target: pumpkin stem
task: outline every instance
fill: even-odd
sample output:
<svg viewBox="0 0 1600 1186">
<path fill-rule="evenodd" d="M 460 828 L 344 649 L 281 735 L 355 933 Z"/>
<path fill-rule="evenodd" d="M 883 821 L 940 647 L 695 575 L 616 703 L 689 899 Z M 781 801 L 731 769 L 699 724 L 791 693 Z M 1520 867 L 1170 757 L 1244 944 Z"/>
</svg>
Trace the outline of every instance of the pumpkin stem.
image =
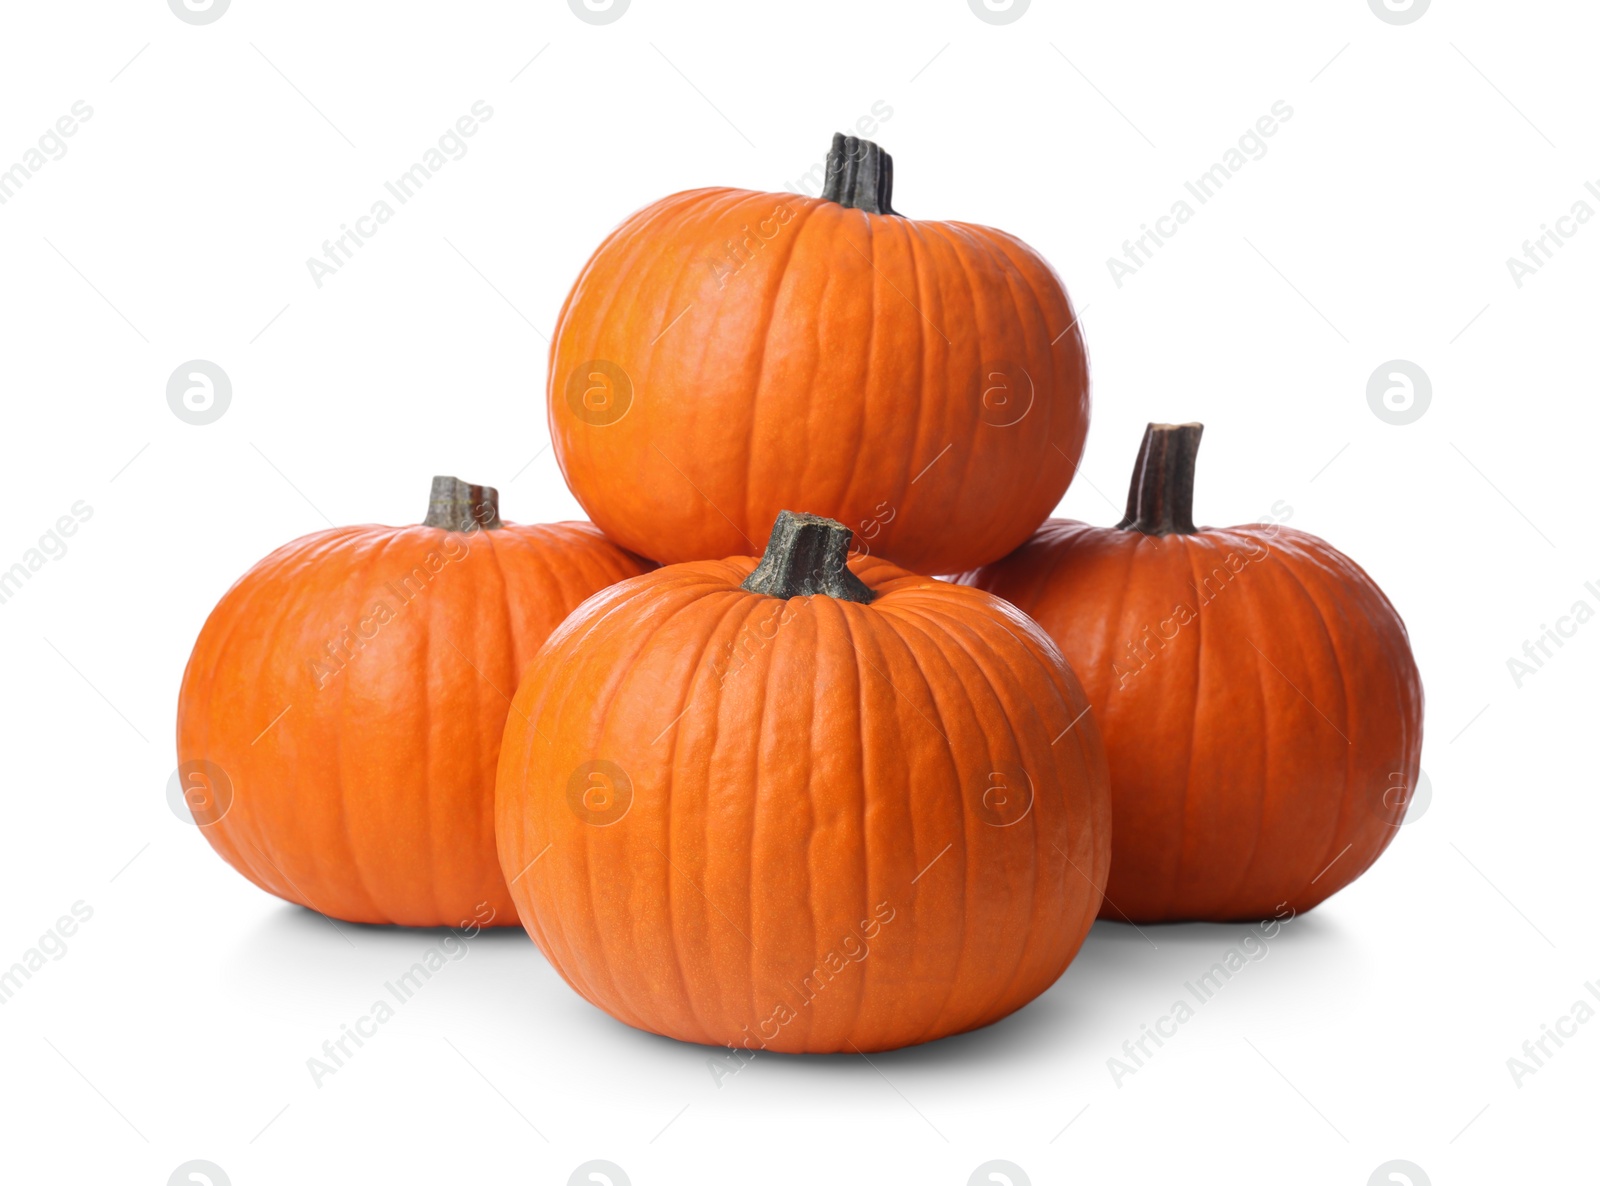
<svg viewBox="0 0 1600 1186">
<path fill-rule="evenodd" d="M 868 603 L 874 594 L 846 565 L 852 538 L 851 530 L 839 522 L 819 516 L 783 510 L 779 513 L 760 563 L 740 587 L 749 592 L 785 599 L 820 594 L 847 601 Z"/>
<path fill-rule="evenodd" d="M 891 206 L 893 175 L 892 157 L 875 143 L 835 132 L 826 163 L 826 177 L 821 197 L 847 207 L 884 215 L 896 215 Z"/>
<path fill-rule="evenodd" d="M 1203 427 L 1200 423 L 1168 424 L 1149 423 L 1133 471 L 1125 516 L 1117 527 L 1155 536 L 1169 534 L 1191 534 L 1197 531 L 1191 515 L 1196 458 Z"/>
<path fill-rule="evenodd" d="M 476 528 L 491 529 L 502 527 L 498 505 L 498 492 L 496 488 L 466 483 L 452 476 L 435 476 L 432 481 L 428 510 L 423 525 L 454 531 L 468 531 Z"/>
</svg>

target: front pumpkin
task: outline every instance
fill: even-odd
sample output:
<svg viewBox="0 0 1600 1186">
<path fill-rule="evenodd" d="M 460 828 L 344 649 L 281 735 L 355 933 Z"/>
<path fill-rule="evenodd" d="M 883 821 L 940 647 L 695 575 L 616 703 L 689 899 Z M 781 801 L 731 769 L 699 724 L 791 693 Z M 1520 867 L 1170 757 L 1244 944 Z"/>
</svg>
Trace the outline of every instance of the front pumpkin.
<svg viewBox="0 0 1600 1186">
<path fill-rule="evenodd" d="M 872 1051 L 905 1046 L 986 1025 L 1024 1005 L 1056 980 L 1079 947 L 1098 909 L 1109 856 L 1109 793 L 1100 736 L 1076 680 L 1034 624 L 989 595 L 910 574 L 877 559 L 845 561 L 851 532 L 833 521 L 783 514 L 764 557 L 679 564 L 620 584 L 580 606 L 533 661 L 508 720 L 496 789 L 500 857 L 523 923 L 552 964 L 581 995 L 627 1024 L 691 1042 L 793 1052 Z"/>
<path fill-rule="evenodd" d="M 493 489 L 437 478 L 425 525 L 399 528 L 370 525 L 321 531 L 281 547 L 234 584 L 209 616 L 185 670 L 178 711 L 179 772 L 194 821 L 219 854 L 259 887 L 340 920 L 417 926 L 508 925 L 516 920 L 493 847 L 493 778 L 509 697 L 530 658 L 567 612 L 596 590 L 652 566 L 613 545 L 588 523 L 525 526 L 500 522 Z"/>
<path fill-rule="evenodd" d="M 1195 529 L 1191 513 L 1194 466 L 1201 427 L 1151 424 L 1136 463 L 1126 518 L 1115 529 L 1053 519 L 1015 554 L 964 579 L 1006 599 L 1040 622 L 1080 674 L 1104 733 L 1114 796 L 1114 850 L 1103 915 L 1135 922 L 1262 919 L 1311 908 L 1363 873 L 1394 837 L 1419 771 L 1423 694 L 1404 626 L 1387 598 L 1355 563 L 1318 537 L 1277 525 Z"/>
<path fill-rule="evenodd" d="M 1089 416 L 1087 359 L 1076 315 L 1057 275 L 1035 251 L 1005 232 L 966 223 L 910 220 L 890 209 L 890 158 L 869 142 L 836 136 L 823 198 L 712 187 L 670 196 L 633 215 L 597 249 L 567 297 L 552 343 L 548 395 L 552 441 L 567 482 L 591 518 L 622 545 L 666 563 L 749 554 L 766 538 L 781 507 L 804 505 L 847 524 L 863 550 L 918 572 L 954 573 L 1001 557 L 1025 540 L 1062 498 L 1081 455 Z"/>
</svg>

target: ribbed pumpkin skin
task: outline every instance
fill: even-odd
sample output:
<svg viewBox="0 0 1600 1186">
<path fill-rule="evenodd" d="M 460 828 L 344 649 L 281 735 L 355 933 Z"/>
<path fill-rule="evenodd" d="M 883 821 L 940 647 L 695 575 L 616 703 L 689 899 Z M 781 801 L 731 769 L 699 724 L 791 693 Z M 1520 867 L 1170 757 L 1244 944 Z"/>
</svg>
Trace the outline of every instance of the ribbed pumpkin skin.
<svg viewBox="0 0 1600 1186">
<path fill-rule="evenodd" d="M 494 907 L 493 925 L 511 925 L 515 914 L 496 859 L 493 835 L 493 779 L 508 701 L 525 666 L 564 615 L 595 590 L 651 567 L 608 541 L 587 522 L 456 532 L 430 527 L 355 526 L 316 533 L 279 548 L 240 579 L 221 600 L 203 627 L 185 672 L 178 709 L 178 759 L 219 763 L 233 784 L 233 802 L 222 818 L 199 829 L 223 858 L 264 890 L 336 918 L 357 922 L 456 927 Z M 329 642 L 349 653 L 341 668 L 326 652 Z"/>
<path fill-rule="evenodd" d="M 1060 501 L 1081 455 L 1089 418 L 1088 373 L 1083 341 L 1067 294 L 1050 266 L 1022 241 L 987 227 L 865 213 L 821 199 L 723 188 L 682 192 L 639 211 L 600 245 L 566 300 L 551 347 L 549 414 L 554 448 L 569 485 L 591 518 L 624 546 L 667 563 L 741 555 L 759 549 L 781 508 L 798 505 L 842 522 L 856 533 L 858 548 L 918 572 L 953 573 L 996 559 L 1022 543 Z M 569 382 L 583 389 L 592 359 L 619 365 L 632 386 L 632 406 L 615 422 L 599 424 L 573 410 Z M 614 380 L 596 379 L 596 405 L 615 396 Z"/>
<path fill-rule="evenodd" d="M 1105 738 L 1114 797 L 1114 850 L 1103 916 L 1139 922 L 1260 919 L 1313 907 L 1364 873 L 1392 839 L 1405 809 L 1401 788 L 1415 788 L 1421 747 L 1423 693 L 1404 625 L 1383 593 L 1356 564 L 1319 538 L 1285 527 L 1241 527 L 1157 536 L 1052 519 L 1016 554 L 963 579 L 1005 598 L 1036 620 L 1055 639 L 1082 680 Z"/>
<path fill-rule="evenodd" d="M 878 596 L 866 605 L 820 596 L 779 600 L 736 589 L 756 561 L 737 558 L 667 567 L 596 595 L 563 624 L 530 667 L 508 721 L 496 790 L 499 854 L 524 924 L 555 968 L 581 995 L 629 1025 L 691 1042 L 790 1052 L 873 1051 L 920 1043 L 994 1022 L 1050 987 L 1077 951 L 1098 908 L 1109 857 L 1109 796 L 1101 740 L 1077 682 L 1036 626 L 988 595 L 913 575 L 870 557 L 849 565 Z M 568 802 L 576 771 L 595 759 L 616 763 L 632 783 L 632 805 L 615 823 L 591 823 Z M 1011 787 L 1031 775 L 1032 809 L 983 796 L 996 770 Z"/>
</svg>

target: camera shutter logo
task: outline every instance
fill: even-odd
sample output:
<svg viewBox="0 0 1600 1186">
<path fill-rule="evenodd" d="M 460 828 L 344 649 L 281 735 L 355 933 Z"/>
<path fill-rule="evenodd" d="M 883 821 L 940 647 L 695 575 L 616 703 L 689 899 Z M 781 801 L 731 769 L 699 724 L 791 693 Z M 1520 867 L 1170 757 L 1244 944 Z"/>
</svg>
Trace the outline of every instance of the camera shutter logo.
<svg viewBox="0 0 1600 1186">
<path fill-rule="evenodd" d="M 230 0 L 168 0 L 169 6 L 176 16 L 181 20 L 192 25 L 206 25 L 214 22 L 224 15 L 230 4 Z"/>
<path fill-rule="evenodd" d="M 993 25 L 1003 25 L 1012 23 L 1020 19 L 1027 11 L 1031 0 L 968 0 L 969 6 L 973 12 L 980 20 Z"/>
<path fill-rule="evenodd" d="M 626 12 L 632 0 L 568 0 L 569 7 L 579 19 L 592 25 L 605 25 L 620 19 Z"/>
<path fill-rule="evenodd" d="M 625 770 L 615 762 L 599 759 L 582 763 L 569 778 L 567 799 L 570 810 L 583 822 L 599 827 L 609 826 L 621 820 L 631 807 L 634 795 L 631 779 Z"/>
<path fill-rule="evenodd" d="M 1003 1160 L 991 1160 L 982 1164 L 975 1169 L 969 1178 L 968 1186 L 1031 1186 L 1031 1179 L 1017 1164 Z"/>
<path fill-rule="evenodd" d="M 605 1160 L 592 1160 L 579 1165 L 569 1177 L 568 1186 L 631 1186 L 629 1176 L 616 1164 Z"/>
<path fill-rule="evenodd" d="M 177 1167 L 169 1177 L 168 1186 L 231 1186 L 231 1181 L 227 1174 L 216 1164 L 205 1160 L 191 1160 Z"/>
<path fill-rule="evenodd" d="M 1369 1186 L 1431 1186 L 1431 1179 L 1417 1164 L 1403 1160 L 1392 1160 L 1381 1165 L 1374 1171 L 1369 1179 Z"/>
<path fill-rule="evenodd" d="M 1428 10 L 1431 0 L 1367 0 L 1374 14 L 1390 25 L 1406 25 L 1419 20 Z"/>
<path fill-rule="evenodd" d="M 1420 366 L 1408 360 L 1394 359 L 1379 366 L 1370 376 L 1367 386 L 1367 399 L 1372 412 L 1388 424 L 1401 426 L 1413 423 L 1423 416 L 1431 403 L 1432 391 L 1431 380 Z"/>
<path fill-rule="evenodd" d="M 180 764 L 168 780 L 167 797 L 170 809 L 181 822 L 202 827 L 217 823 L 226 815 L 234 800 L 234 789 L 227 773 L 219 764 L 205 759 L 193 759 Z"/>
<path fill-rule="evenodd" d="M 1021 367 L 1005 361 L 988 362 L 982 366 L 978 378 L 978 391 L 983 423 L 995 427 L 1007 427 L 1017 424 L 1029 414 L 1035 399 L 1035 385 L 1028 371 Z"/>
<path fill-rule="evenodd" d="M 225 371 L 213 362 L 195 358 L 177 367 L 167 381 L 167 401 L 175 416 L 191 425 L 207 425 L 221 418 L 231 403 L 232 390 L 231 381 Z"/>
<path fill-rule="evenodd" d="M 608 360 L 594 359 L 580 364 L 570 373 L 566 388 L 567 403 L 571 412 L 579 420 L 595 427 L 607 427 L 620 421 L 630 410 L 634 397 L 634 388 L 631 378 L 622 367 Z"/>
<path fill-rule="evenodd" d="M 1425 771 L 1419 769 L 1413 786 L 1408 783 L 1404 771 L 1389 771 L 1372 805 L 1376 815 L 1397 827 L 1416 822 L 1425 814 L 1432 802 L 1431 781 Z"/>
<path fill-rule="evenodd" d="M 1030 813 L 1035 798 L 1030 776 L 1023 770 L 990 771 L 979 796 L 978 815 L 988 824 L 995 827 L 1008 827 L 1020 822 Z"/>
</svg>

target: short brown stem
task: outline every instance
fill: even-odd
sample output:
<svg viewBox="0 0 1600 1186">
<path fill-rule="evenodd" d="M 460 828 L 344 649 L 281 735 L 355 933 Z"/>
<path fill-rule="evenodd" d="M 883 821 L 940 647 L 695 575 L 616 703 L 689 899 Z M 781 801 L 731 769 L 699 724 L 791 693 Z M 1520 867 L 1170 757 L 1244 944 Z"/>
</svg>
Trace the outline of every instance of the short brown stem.
<svg viewBox="0 0 1600 1186">
<path fill-rule="evenodd" d="M 826 163 L 826 176 L 821 197 L 847 207 L 884 215 L 897 214 L 891 207 L 893 179 L 893 158 L 873 142 L 835 132 Z"/>
<path fill-rule="evenodd" d="M 780 511 L 759 565 L 741 585 L 742 590 L 782 599 L 819 595 L 866 604 L 874 594 L 846 565 L 853 533 L 840 522 L 814 515 Z"/>
<path fill-rule="evenodd" d="M 1125 516 L 1117 527 L 1154 536 L 1169 534 L 1191 534 L 1197 531 L 1192 514 L 1193 488 L 1197 453 L 1203 428 L 1199 423 L 1169 424 L 1150 423 L 1147 427 L 1132 476 Z"/>
<path fill-rule="evenodd" d="M 498 505 L 498 492 L 496 488 L 466 483 L 452 476 L 435 476 L 432 481 L 429 504 L 424 525 L 454 531 L 468 531 L 478 529 L 493 529 L 501 526 Z"/>
</svg>

